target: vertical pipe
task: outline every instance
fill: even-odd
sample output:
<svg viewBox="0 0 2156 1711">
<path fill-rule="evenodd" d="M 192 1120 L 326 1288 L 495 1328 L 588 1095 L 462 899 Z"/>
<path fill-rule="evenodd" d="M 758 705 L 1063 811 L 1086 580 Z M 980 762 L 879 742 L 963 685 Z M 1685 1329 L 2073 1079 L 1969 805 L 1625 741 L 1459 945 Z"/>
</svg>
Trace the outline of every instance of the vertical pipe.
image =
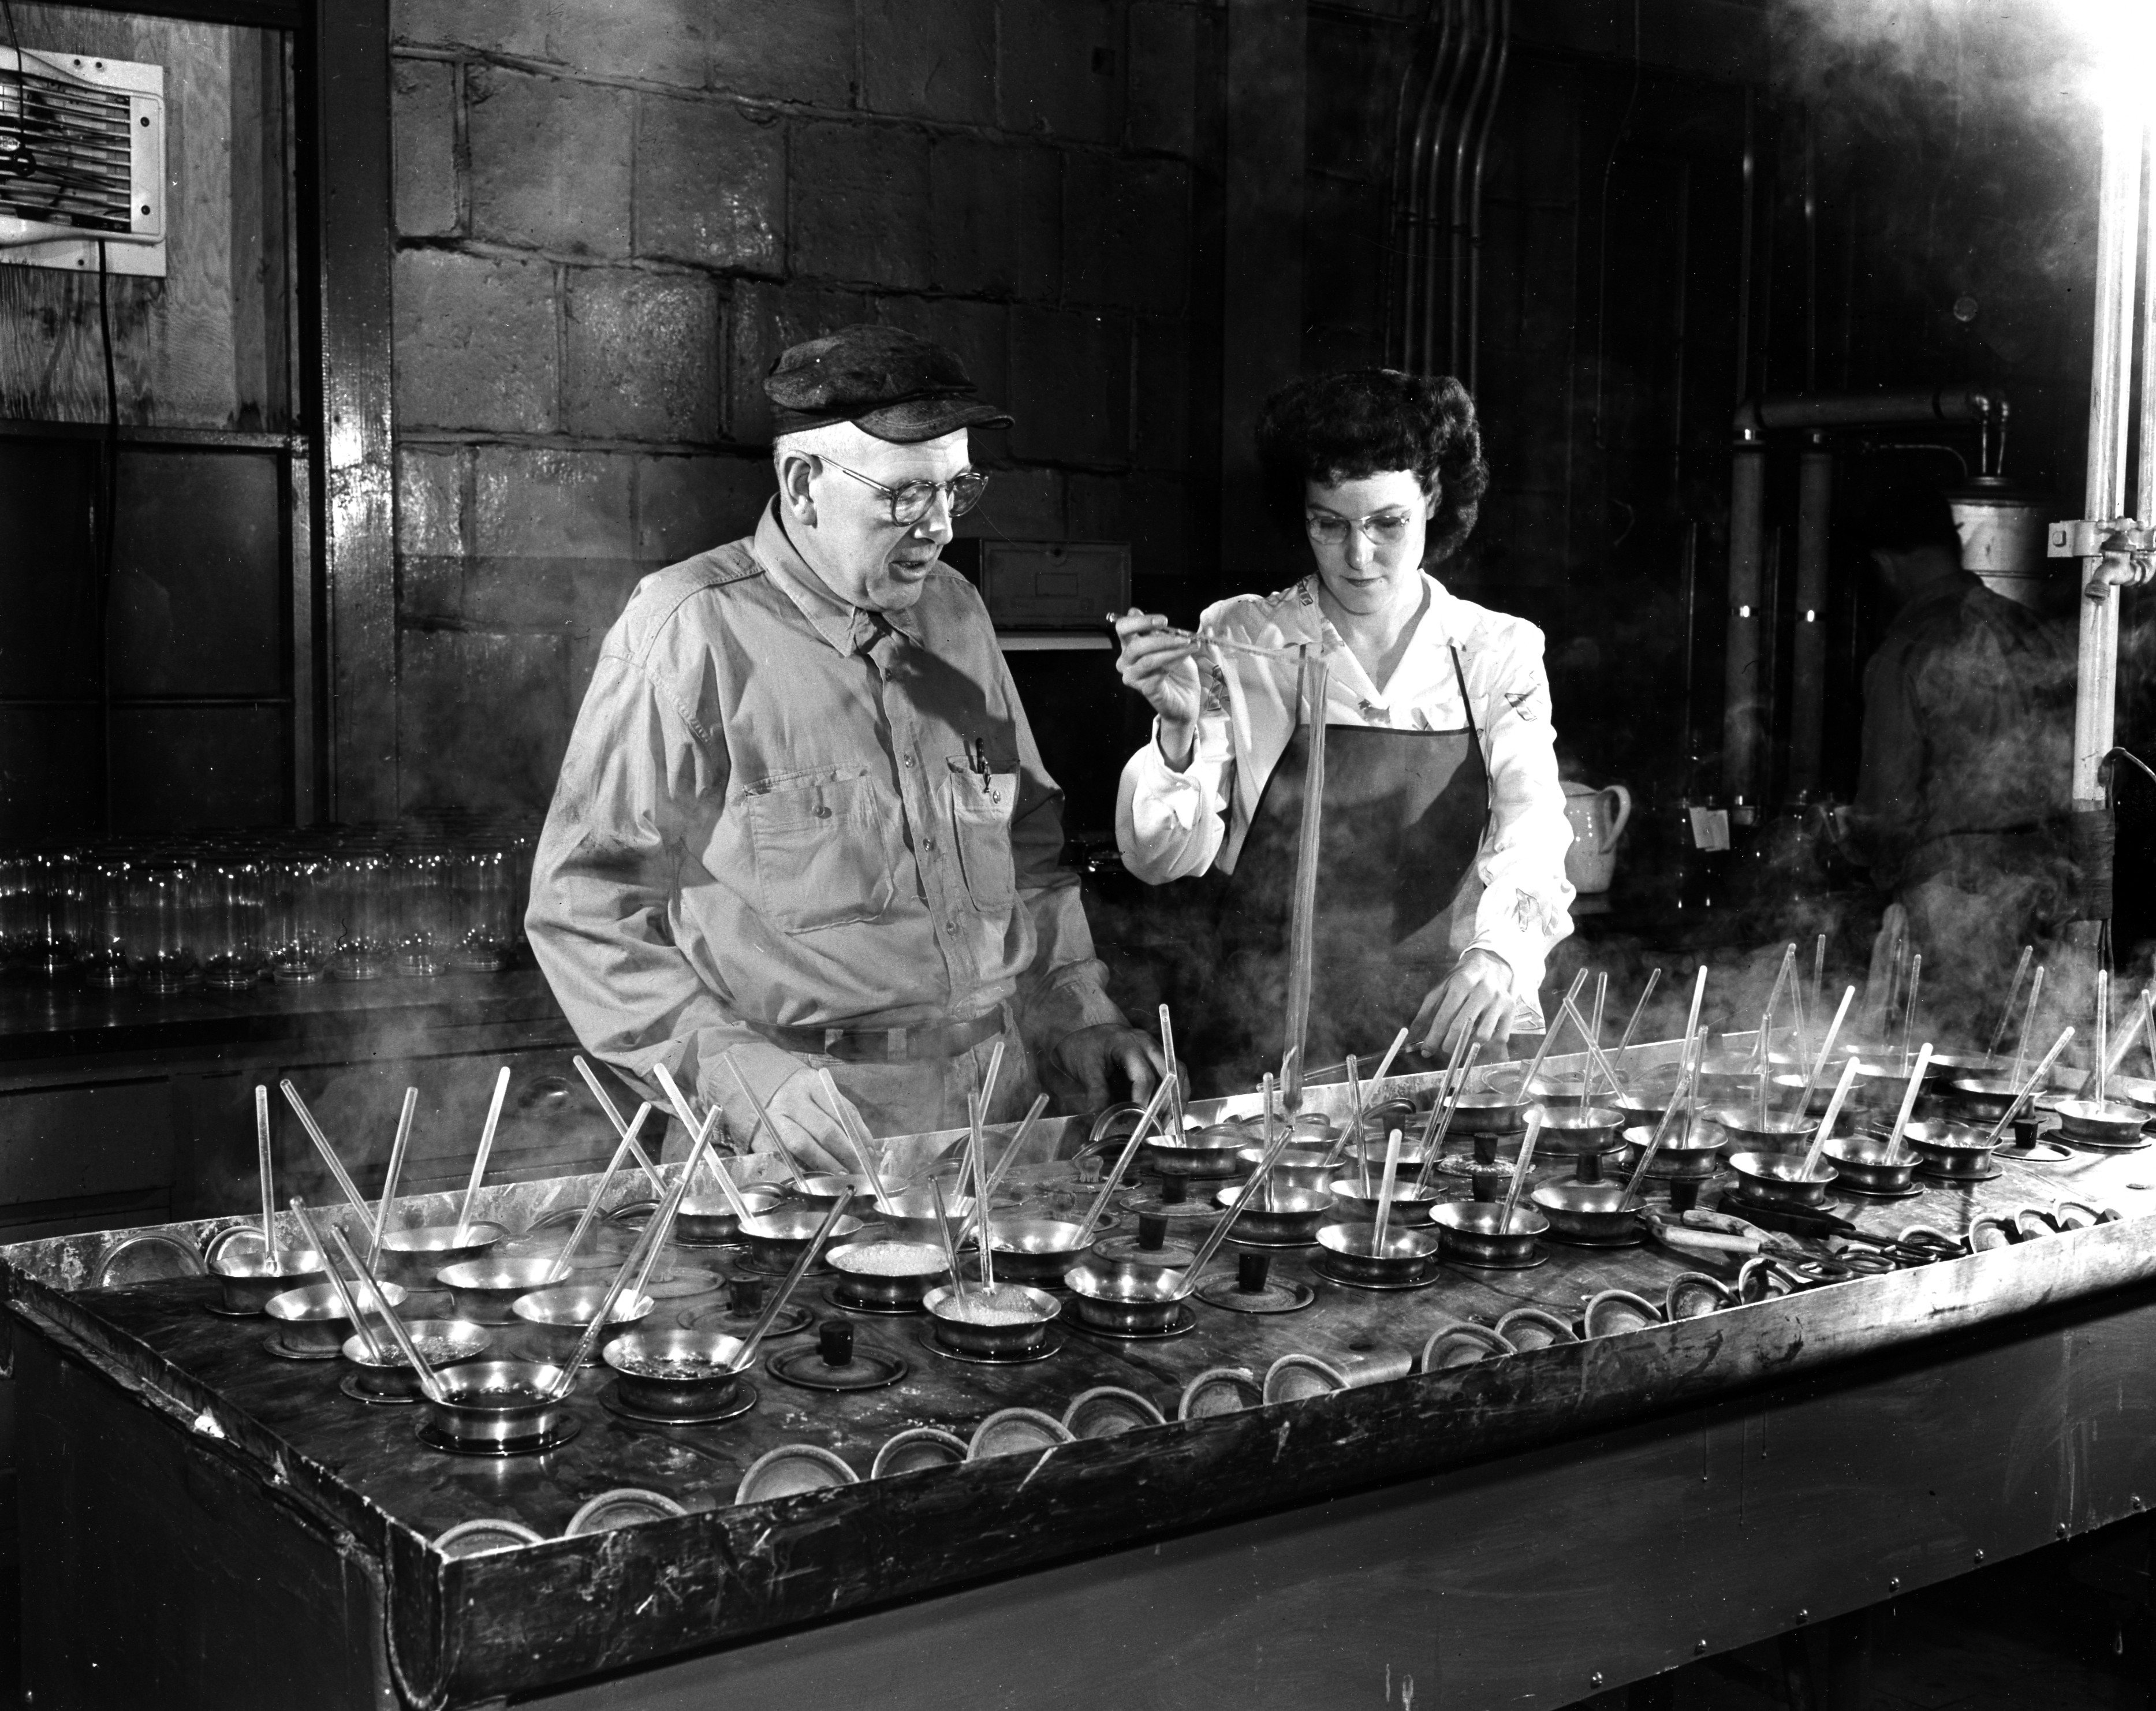
<svg viewBox="0 0 2156 1711">
<path fill-rule="evenodd" d="M 1761 657 L 1761 604 L 1764 556 L 1763 524 L 1766 450 L 1763 432 L 1755 429 L 1739 429 L 1732 474 L 1722 772 L 1724 793 L 1733 807 L 1756 802 L 1755 774 L 1759 740 L 1758 713 L 1763 697 L 1759 676 Z"/>
<path fill-rule="evenodd" d="M 1757 166 L 1755 132 L 1754 93 L 1748 83 L 1743 90 L 1743 133 L 1736 331 L 1736 401 L 1741 403 L 1749 395 L 1751 297 Z"/>
<path fill-rule="evenodd" d="M 1468 171 L 1473 138 L 1481 120 L 1498 47 L 1495 28 L 1497 0 L 1469 0 L 1477 5 L 1481 49 L 1466 106 L 1463 110 L 1453 152 L 1450 213 L 1447 233 L 1448 328 L 1447 371 L 1458 375 L 1463 365 L 1466 311 L 1464 284 L 1466 249 Z"/>
<path fill-rule="evenodd" d="M 1477 393 L 1479 381 L 1480 305 L 1483 233 L 1483 175 L 1489 140 L 1493 126 L 1495 112 L 1504 90 L 1509 55 L 1512 0 L 1497 0 L 1495 23 L 1496 43 L 1492 86 L 1475 144 L 1469 203 L 1468 265 L 1465 380 L 1470 394 Z"/>
<path fill-rule="evenodd" d="M 1818 390 L 1818 207 L 1814 125 L 1809 106 L 1804 114 L 1803 192 L 1802 202 L 1805 251 L 1805 389 L 1809 393 Z"/>
<path fill-rule="evenodd" d="M 2098 522 L 2123 515 L 2137 237 L 2139 219 L 2144 126 L 2138 114 L 2122 100 L 2107 108 L 2104 120 L 2085 515 Z M 2077 814 L 2101 813 L 2106 805 L 2098 763 L 2113 744 L 2119 593 L 2114 587 L 2081 603 L 2071 804 Z M 2098 560 L 2085 561 L 2085 570 L 2092 575 Z"/>
<path fill-rule="evenodd" d="M 1834 470 L 1824 434 L 1811 434 L 1799 463 L 1796 579 L 1789 786 L 1792 795 L 1809 794 L 1820 789 L 1824 734 L 1827 642 L 1828 547 Z"/>
<path fill-rule="evenodd" d="M 1442 21 L 1423 77 L 1411 134 L 1404 129 L 1407 84 L 1420 64 L 1419 45 L 1403 78 L 1401 130 L 1396 140 L 1407 164 L 1405 194 L 1397 196 L 1396 211 L 1400 223 L 1402 254 L 1400 299 L 1398 315 L 1390 320 L 1399 336 L 1393 354 L 1399 367 L 1412 370 L 1417 366 L 1416 336 L 1424 281 L 1423 271 L 1424 178 L 1431 166 L 1429 157 L 1433 128 L 1441 129 L 1445 116 L 1436 105 L 1437 90 L 1451 54 L 1455 36 L 1455 11 L 1452 0 L 1430 0 L 1421 34 L 1428 35 L 1430 21 L 1441 3 L 1444 7 Z M 1399 162 L 1395 162 L 1395 177 L 1399 177 Z"/>
<path fill-rule="evenodd" d="M 1289 929 L 1289 973 L 1283 1057 L 1284 1102 L 1291 1113 L 1299 1110 L 1306 1066 L 1303 1061 L 1313 976 L 1315 895 L 1321 847 L 1330 671 L 1322 653 L 1305 646 L 1298 680 L 1307 722 L 1306 760 Z"/>
<path fill-rule="evenodd" d="M 1429 162 L 1424 182 L 1421 213 L 1423 296 L 1419 309 L 1420 335 L 1417 371 L 1429 375 L 1440 372 L 1437 332 L 1440 294 L 1440 200 L 1444 182 L 1440 162 L 1445 152 L 1446 130 L 1453 120 L 1455 104 L 1474 43 L 1473 22 L 1466 9 L 1472 0 L 1447 0 L 1448 17 L 1458 19 L 1454 54 L 1447 66 L 1429 146 Z"/>
</svg>

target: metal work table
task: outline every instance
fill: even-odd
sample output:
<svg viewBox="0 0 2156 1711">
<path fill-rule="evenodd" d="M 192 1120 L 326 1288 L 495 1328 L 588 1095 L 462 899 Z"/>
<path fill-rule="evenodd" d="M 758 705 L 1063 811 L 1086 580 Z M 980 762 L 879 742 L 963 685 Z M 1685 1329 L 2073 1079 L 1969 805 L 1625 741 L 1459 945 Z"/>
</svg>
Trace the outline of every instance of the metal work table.
<svg viewBox="0 0 2156 1711">
<path fill-rule="evenodd" d="M 891 1388 L 837 1397 L 792 1388 L 758 1364 L 757 1409 L 720 1426 L 632 1426 L 603 1407 L 601 1375 L 579 1381 L 578 1436 L 545 1457 L 479 1462 L 421 1447 L 412 1409 L 368 1408 L 339 1394 L 337 1364 L 291 1364 L 264 1352 L 265 1323 L 213 1318 L 203 1278 L 87 1290 L 110 1235 L 3 1251 L 19 1397 L 26 1683 L 38 1704 L 444 1705 L 536 1698 L 551 1705 L 793 1707 L 854 1696 L 879 1706 L 1179 1707 L 1555 1704 L 1892 1596 L 2138 1512 L 2156 1485 L 2156 1154 L 2120 1154 L 2041 1167 L 2010 1161 L 1994 1181 L 1840 1210 L 1881 1233 L 2070 1196 L 2118 1207 L 2124 1220 L 1615 1335 L 1421 1374 L 1409 1370 L 1433 1329 L 1535 1303 L 1573 1317 L 1584 1296 L 1614 1286 L 1656 1298 L 1687 1263 L 1656 1249 L 1546 1249 L 1549 1263 L 1522 1273 L 1445 1272 L 1426 1290 L 1366 1294 L 1314 1279 L 1300 1256 L 1280 1256 L 1275 1274 L 1317 1283 L 1307 1311 L 1260 1318 L 1199 1307 L 1190 1335 L 1141 1344 L 1070 1331 L 1050 1360 L 983 1369 L 932 1353 L 916 1318 L 856 1319 L 858 1340 L 901 1353 L 911 1370 Z M 906 1425 L 972 1428 L 1004 1406 L 1063 1407 L 1096 1385 L 1124 1385 L 1161 1405 L 1167 1426 L 735 1507 L 735 1485 L 758 1454 L 789 1441 L 833 1448 L 864 1477 L 879 1443 Z M 1342 1364 L 1357 1382 L 1332 1395 L 1177 1421 L 1176 1399 L 1207 1368 L 1265 1369 L 1291 1351 Z M 665 1492 L 689 1513 L 579 1537 L 556 1537 L 587 1498 L 624 1485 Z M 427 1542 L 458 1521 L 511 1517 L 545 1543 L 453 1559 Z M 511 1228 L 589 1194 L 589 1178 L 490 1189 Z M 1065 1165 L 1020 1164 L 1025 1199 L 1060 1205 L 1076 1193 Z M 726 1256 L 683 1250 L 676 1263 L 723 1274 Z M 694 1315 L 718 1297 L 687 1293 L 659 1310 Z"/>
</svg>

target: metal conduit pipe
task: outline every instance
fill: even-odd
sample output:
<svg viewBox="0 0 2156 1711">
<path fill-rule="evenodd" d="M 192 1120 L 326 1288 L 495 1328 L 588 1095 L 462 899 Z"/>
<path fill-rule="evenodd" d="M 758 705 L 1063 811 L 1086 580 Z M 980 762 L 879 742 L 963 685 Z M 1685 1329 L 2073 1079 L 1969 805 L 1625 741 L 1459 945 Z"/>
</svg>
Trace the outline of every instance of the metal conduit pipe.
<svg viewBox="0 0 2156 1711">
<path fill-rule="evenodd" d="M 1464 365 L 1455 357 L 1455 373 L 1460 373 L 1471 394 L 1477 393 L 1479 382 L 1480 304 L 1483 232 L 1483 175 L 1495 113 L 1503 92 L 1508 64 L 1512 0 L 1496 0 L 1495 21 L 1496 59 L 1489 100 L 1485 106 L 1474 146 L 1469 202 L 1467 301 Z"/>
<path fill-rule="evenodd" d="M 1423 290 L 1419 315 L 1420 334 L 1417 372 L 1435 373 L 1440 359 L 1437 334 L 1439 294 L 1439 211 L 1443 177 L 1442 161 L 1448 152 L 1445 132 L 1455 113 L 1455 105 L 1476 41 L 1471 0 L 1447 0 L 1459 20 L 1455 51 L 1447 68 L 1439 102 L 1440 119 L 1433 131 L 1419 218 L 1424 244 Z"/>
<path fill-rule="evenodd" d="M 1814 435 L 1800 476 L 1798 560 L 1799 626 L 1794 660 L 1792 788 L 1816 788 L 1823 737 L 1825 636 L 1822 619 L 1803 622 L 1804 611 L 1824 614 L 1827 563 L 1827 532 L 1832 488 L 1831 457 L 1820 435 L 1833 428 L 1907 426 L 1958 420 L 1987 423 L 2005 402 L 1981 387 L 1963 386 L 1871 393 L 1774 395 L 1744 400 L 1733 414 L 1736 435 L 1732 476 L 1725 667 L 1723 790 L 1733 808 L 1757 806 L 1764 789 L 1762 762 L 1768 735 L 1762 716 L 1769 689 L 1760 680 L 1765 624 L 1773 617 L 1761 608 L 1765 547 L 1765 432 L 1774 429 L 1802 429 Z"/>
<path fill-rule="evenodd" d="M 1724 793 L 1733 809 L 1757 802 L 1753 784 L 1762 741 L 1761 628 L 1758 619 L 1764 563 L 1764 511 L 1766 449 L 1761 430 L 1743 427 L 1738 433 L 1732 467 L 1726 640 L 1722 769 Z"/>
<path fill-rule="evenodd" d="M 1474 137 L 1483 121 L 1484 106 L 1496 58 L 1497 39 L 1494 27 L 1498 0 L 1469 0 L 1475 10 L 1480 39 L 1474 79 L 1453 145 L 1450 167 L 1450 217 L 1447 226 L 1447 311 L 1446 368 L 1456 376 L 1461 368 L 1466 323 L 1466 251 L 1469 219 L 1467 206 L 1469 167 Z"/>
<path fill-rule="evenodd" d="M 1829 568 L 1829 527 L 1834 483 L 1834 460 L 1823 434 L 1813 433 L 1801 454 L 1799 475 L 1795 604 L 1788 789 L 1794 794 L 1809 794 L 1820 787 L 1824 736 L 1827 645 L 1825 624 Z"/>
<path fill-rule="evenodd" d="M 1450 0 L 1430 0 L 1403 74 L 1396 112 L 1395 145 L 1390 202 L 1399 256 L 1395 296 L 1388 316 L 1388 359 L 1400 367 L 1413 367 L 1414 313 L 1419 290 L 1419 258 L 1421 232 L 1419 219 L 1431 126 L 1440 121 L 1435 99 L 1443 69 L 1452 50 L 1455 17 Z M 1423 49 L 1440 4 L 1445 5 L 1436 39 L 1425 63 Z M 1410 99 L 1414 102 L 1412 126 L 1408 123 Z"/>
</svg>

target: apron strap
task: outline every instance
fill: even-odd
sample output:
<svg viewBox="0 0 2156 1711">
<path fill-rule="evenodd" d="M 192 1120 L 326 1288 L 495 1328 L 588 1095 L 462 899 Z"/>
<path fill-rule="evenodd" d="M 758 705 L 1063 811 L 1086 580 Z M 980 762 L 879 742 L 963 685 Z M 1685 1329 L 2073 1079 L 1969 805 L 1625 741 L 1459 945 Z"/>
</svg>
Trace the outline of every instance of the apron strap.
<svg viewBox="0 0 2156 1711">
<path fill-rule="evenodd" d="M 1447 645 L 1455 670 L 1470 737 L 1484 759 L 1485 804 L 1486 820 L 1494 811 L 1494 799 L 1486 753 L 1484 752 L 1472 703 L 1465 679 L 1460 655 L 1456 643 L 1448 641 Z"/>
</svg>

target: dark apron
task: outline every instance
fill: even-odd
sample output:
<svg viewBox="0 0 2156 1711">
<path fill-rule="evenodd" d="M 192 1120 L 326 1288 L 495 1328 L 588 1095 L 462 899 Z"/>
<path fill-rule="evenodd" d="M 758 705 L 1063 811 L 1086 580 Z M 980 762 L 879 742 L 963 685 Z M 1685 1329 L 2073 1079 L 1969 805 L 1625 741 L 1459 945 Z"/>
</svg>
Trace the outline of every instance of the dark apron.
<svg viewBox="0 0 2156 1711">
<path fill-rule="evenodd" d="M 1451 946 L 1452 917 L 1489 820 L 1489 779 L 1456 647 L 1451 652 L 1468 722 L 1463 729 L 1436 732 L 1328 724 L 1314 932 L 1312 995 L 1305 1061 L 1315 1070 L 1356 1052 L 1371 1066 L 1457 959 Z M 1308 753 L 1307 727 L 1299 727 L 1266 781 L 1222 898 L 1217 923 L 1217 975 L 1206 1010 L 1206 1049 L 1196 1054 L 1198 1071 L 1219 1092 L 1248 1089 L 1266 1069 L 1277 1069 L 1283 1050 L 1289 921 Z"/>
</svg>

